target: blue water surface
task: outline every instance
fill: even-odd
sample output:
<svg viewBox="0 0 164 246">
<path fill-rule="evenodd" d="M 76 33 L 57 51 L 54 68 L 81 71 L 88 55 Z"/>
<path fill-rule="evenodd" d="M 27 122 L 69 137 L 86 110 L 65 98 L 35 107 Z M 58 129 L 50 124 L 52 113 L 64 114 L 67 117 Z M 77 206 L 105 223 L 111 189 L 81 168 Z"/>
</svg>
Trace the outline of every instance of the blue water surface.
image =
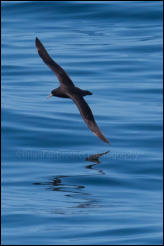
<svg viewBox="0 0 164 246">
<path fill-rule="evenodd" d="M 110 1 L 106 2 L 58 1 L 54 2 L 44 1 L 2 1 L 2 16 L 2 245 L 132 245 L 162 245 L 162 86 L 162 1 Z M 35 45 L 36 36 L 42 41 L 52 56 L 67 72 L 78 87 L 91 91 L 94 95 L 85 97 L 93 112 L 98 125 L 104 134 L 110 141 L 110 146 L 104 143 L 89 131 L 82 119 L 76 106 L 71 100 L 58 98 L 46 99 L 51 90 L 59 86 L 57 78 L 39 57 Z M 92 156 L 100 153 L 105 153 L 98 159 Z"/>
</svg>

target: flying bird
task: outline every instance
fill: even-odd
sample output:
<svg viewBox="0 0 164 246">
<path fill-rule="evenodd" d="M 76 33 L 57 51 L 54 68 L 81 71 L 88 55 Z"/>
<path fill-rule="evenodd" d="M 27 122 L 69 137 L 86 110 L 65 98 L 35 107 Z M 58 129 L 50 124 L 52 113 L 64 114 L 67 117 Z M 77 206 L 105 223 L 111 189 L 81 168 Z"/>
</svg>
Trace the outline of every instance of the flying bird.
<svg viewBox="0 0 164 246">
<path fill-rule="evenodd" d="M 45 48 L 41 42 L 37 37 L 36 40 L 36 46 L 39 55 L 45 63 L 45 64 L 49 66 L 56 75 L 61 85 L 57 88 L 52 90 L 49 96 L 49 97 L 53 96 L 72 99 L 78 108 L 83 119 L 91 131 L 104 142 L 109 144 L 109 143 L 108 139 L 104 136 L 97 125 L 91 110 L 90 108 L 84 99 L 84 96 L 88 95 L 92 95 L 92 93 L 91 92 L 87 90 L 83 90 L 75 86 L 74 84 L 68 75 L 64 70 L 64 69 L 57 64 L 50 56 Z"/>
</svg>

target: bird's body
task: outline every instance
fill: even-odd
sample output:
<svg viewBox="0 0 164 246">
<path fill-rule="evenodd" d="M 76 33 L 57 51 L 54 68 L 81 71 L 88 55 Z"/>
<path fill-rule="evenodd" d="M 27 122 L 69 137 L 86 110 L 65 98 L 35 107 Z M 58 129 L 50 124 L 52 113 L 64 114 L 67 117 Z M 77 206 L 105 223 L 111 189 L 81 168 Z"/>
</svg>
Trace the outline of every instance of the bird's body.
<svg viewBox="0 0 164 246">
<path fill-rule="evenodd" d="M 67 94 L 69 93 L 74 94 L 80 96 L 92 95 L 92 93 L 86 90 L 81 90 L 80 88 L 73 86 L 68 87 L 66 86 L 61 86 L 55 89 L 51 92 L 53 96 L 64 98 L 69 98 L 70 100 L 70 98 Z"/>
<path fill-rule="evenodd" d="M 60 85 L 57 89 L 52 90 L 50 96 L 54 96 L 63 98 L 72 99 L 78 108 L 83 119 L 91 131 L 102 140 L 107 143 L 109 143 L 108 139 L 104 136 L 98 127 L 93 116 L 92 112 L 90 108 L 86 102 L 83 97 L 87 95 L 91 95 L 93 94 L 89 91 L 80 89 L 81 88 L 76 87 L 70 78 L 64 70 L 64 69 L 59 66 L 50 56 L 38 38 L 36 38 L 36 46 L 39 55 L 43 60 L 52 70 L 56 75 L 59 80 L 60 84 Z"/>
</svg>

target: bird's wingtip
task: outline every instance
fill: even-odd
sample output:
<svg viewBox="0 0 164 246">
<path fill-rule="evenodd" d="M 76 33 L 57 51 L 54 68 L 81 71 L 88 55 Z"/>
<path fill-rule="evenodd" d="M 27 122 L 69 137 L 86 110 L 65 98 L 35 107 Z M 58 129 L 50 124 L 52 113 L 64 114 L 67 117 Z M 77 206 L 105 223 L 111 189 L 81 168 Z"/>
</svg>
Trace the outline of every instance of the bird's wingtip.
<svg viewBox="0 0 164 246">
<path fill-rule="evenodd" d="M 35 42 L 36 47 L 38 51 L 42 48 L 42 44 L 38 37 L 36 37 Z"/>
<path fill-rule="evenodd" d="M 92 132 L 104 142 L 108 144 L 110 144 L 109 140 L 105 137 L 99 129 L 98 128 L 97 132 Z"/>
<path fill-rule="evenodd" d="M 40 41 L 38 37 L 36 37 L 35 40 L 36 45 L 41 43 L 40 42 Z"/>
<path fill-rule="evenodd" d="M 104 141 L 108 144 L 110 144 L 110 141 L 107 139 Z"/>
<path fill-rule="evenodd" d="M 109 140 L 100 132 L 99 133 L 97 136 L 103 141 L 108 144 L 110 144 Z"/>
</svg>

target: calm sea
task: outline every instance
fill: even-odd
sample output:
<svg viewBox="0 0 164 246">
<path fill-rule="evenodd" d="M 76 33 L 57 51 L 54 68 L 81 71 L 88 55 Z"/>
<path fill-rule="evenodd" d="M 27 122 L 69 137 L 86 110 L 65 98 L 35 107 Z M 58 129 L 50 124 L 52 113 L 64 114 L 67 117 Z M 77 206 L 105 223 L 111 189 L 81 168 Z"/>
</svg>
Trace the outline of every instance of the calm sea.
<svg viewBox="0 0 164 246">
<path fill-rule="evenodd" d="M 16 2 L 2 1 L 2 165 L 2 245 L 87 245 L 162 245 L 162 239 L 162 91 L 162 1 L 132 1 L 84 2 L 80 1 L 72 2 L 26 1 Z M 46 99 L 51 90 L 59 86 L 58 80 L 50 70 L 39 57 L 35 47 L 35 40 L 36 36 L 42 41 L 52 56 L 67 72 L 78 87 L 91 91 L 93 95 L 86 98 L 104 135 L 110 140 L 111 144 L 107 145 L 92 134 L 85 125 L 75 105 L 71 100 L 58 98 Z M 98 160 L 92 155 L 104 153 Z"/>
</svg>

